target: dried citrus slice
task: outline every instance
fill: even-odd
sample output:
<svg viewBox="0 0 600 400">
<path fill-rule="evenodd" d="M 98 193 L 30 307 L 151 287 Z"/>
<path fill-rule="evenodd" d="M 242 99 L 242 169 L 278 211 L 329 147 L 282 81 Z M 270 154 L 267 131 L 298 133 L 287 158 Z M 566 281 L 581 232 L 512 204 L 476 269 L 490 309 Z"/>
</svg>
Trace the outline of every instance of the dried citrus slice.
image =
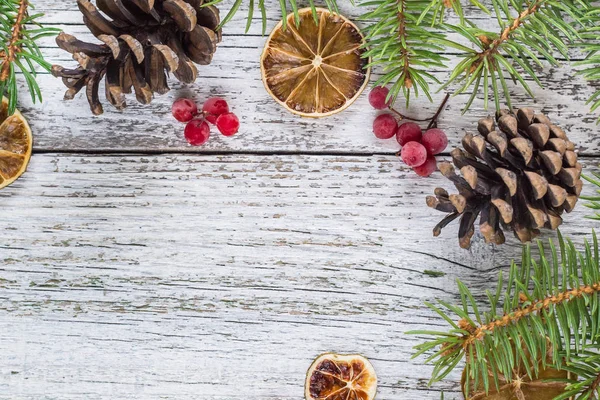
<svg viewBox="0 0 600 400">
<path fill-rule="evenodd" d="M 487 394 L 481 381 L 476 388 L 473 381 L 467 382 L 467 371 L 463 370 L 461 385 L 465 399 L 472 400 L 552 400 L 565 392 L 569 380 L 576 380 L 576 377 L 567 371 L 552 368 L 552 351 L 548 343 L 549 350 L 546 355 L 546 369 L 542 360 L 542 356 L 538 355 L 537 359 L 533 360 L 525 348 L 524 353 L 531 361 L 530 366 L 525 366 L 521 358 L 516 355 L 516 350 L 513 349 L 513 357 L 518 358 L 518 363 L 512 371 L 512 382 L 508 382 L 501 374 L 498 379 L 498 388 L 495 387 L 491 372 L 489 376 L 490 387 Z M 533 365 L 537 364 L 537 372 L 530 377 L 527 371 L 534 370 Z"/>
<path fill-rule="evenodd" d="M 261 57 L 261 72 L 264 85 L 271 96 L 288 110 L 299 115 L 318 118 L 334 114 L 343 110 L 353 103 L 367 84 L 371 68 L 365 68 L 369 61 L 362 57 L 364 51 L 364 38 L 356 26 L 346 18 L 321 8 L 316 8 L 318 25 L 315 21 L 311 8 L 299 9 L 300 24 L 296 25 L 293 13 L 287 17 L 287 29 L 283 29 L 282 21 L 274 29 L 267 41 Z"/>
<path fill-rule="evenodd" d="M 486 393 L 482 385 L 476 390 L 472 389 L 469 391 L 470 395 L 466 395 L 467 389 L 465 386 L 465 371 L 463 371 L 462 384 L 463 393 L 468 400 L 552 400 L 565 392 L 570 376 L 568 372 L 563 370 L 561 371 L 551 368 L 544 369 L 540 365 L 540 371 L 534 379 L 530 379 L 525 371 L 520 371 L 520 375 L 515 376 L 515 380 L 511 382 L 507 382 L 501 377 L 499 380 L 499 390 L 491 383 L 489 393 Z M 490 376 L 490 382 L 493 382 Z"/>
<path fill-rule="evenodd" d="M 320 356 L 314 361 L 308 371 L 305 386 L 305 400 L 371 400 L 375 397 L 377 386 L 377 379 L 376 374 L 370 362 L 364 357 L 360 355 L 343 355 L 328 353 Z"/>
<path fill-rule="evenodd" d="M 5 97 L 0 104 L 0 189 L 12 183 L 25 172 L 31 155 L 32 147 L 32 136 L 30 128 L 27 122 L 18 110 L 11 116 L 8 116 L 8 100 Z"/>
</svg>

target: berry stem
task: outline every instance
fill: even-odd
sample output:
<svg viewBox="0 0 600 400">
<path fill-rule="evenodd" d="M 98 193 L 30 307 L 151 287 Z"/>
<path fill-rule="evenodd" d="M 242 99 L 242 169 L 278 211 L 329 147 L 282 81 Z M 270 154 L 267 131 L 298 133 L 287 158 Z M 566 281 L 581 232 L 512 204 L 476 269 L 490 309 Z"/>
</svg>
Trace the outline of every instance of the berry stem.
<svg viewBox="0 0 600 400">
<path fill-rule="evenodd" d="M 445 108 L 446 105 L 450 97 L 450 93 L 447 93 L 443 101 L 438 109 L 434 115 L 431 119 L 429 125 L 427 126 L 427 130 L 437 127 L 437 121 L 440 115 Z"/>
<path fill-rule="evenodd" d="M 410 117 L 403 114 L 398 111 L 390 106 L 389 109 L 392 112 L 399 116 L 401 120 L 407 120 L 420 122 L 429 121 L 430 119 L 431 118 L 419 119 Z"/>
<path fill-rule="evenodd" d="M 433 117 L 420 119 L 407 116 L 401 113 L 395 109 L 390 105 L 389 110 L 394 113 L 402 120 L 406 120 L 420 122 L 424 122 L 428 121 L 430 122 L 427 128 L 428 129 L 435 127 L 437 127 L 437 120 L 445 107 L 451 95 L 447 93 L 442 103 Z"/>
</svg>

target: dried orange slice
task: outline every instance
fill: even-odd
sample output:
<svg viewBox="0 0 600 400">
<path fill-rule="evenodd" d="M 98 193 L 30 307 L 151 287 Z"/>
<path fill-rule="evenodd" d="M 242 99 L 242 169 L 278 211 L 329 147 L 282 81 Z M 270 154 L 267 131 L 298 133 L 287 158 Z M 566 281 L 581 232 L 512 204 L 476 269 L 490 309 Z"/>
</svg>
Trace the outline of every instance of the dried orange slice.
<svg viewBox="0 0 600 400">
<path fill-rule="evenodd" d="M 360 355 L 343 355 L 328 353 L 320 356 L 314 361 L 308 371 L 305 386 L 305 400 L 371 400 L 375 397 L 377 386 L 377 377 L 372 365 L 366 358 Z"/>
<path fill-rule="evenodd" d="M 565 393 L 570 380 L 577 381 L 576 377 L 566 370 L 560 370 L 550 367 L 553 363 L 550 343 L 548 343 L 548 351 L 545 355 L 546 359 L 546 369 L 540 354 L 535 361 L 526 350 L 524 350 L 531 362 L 530 366 L 525 366 L 521 358 L 516 355 L 517 350 L 513 349 L 513 356 L 519 361 L 513 369 L 512 381 L 508 382 L 503 375 L 499 375 L 498 382 L 498 388 L 495 387 L 491 371 L 489 375 L 489 392 L 485 391 L 482 381 L 475 387 L 473 380 L 467 382 L 467 370 L 463 370 L 461 385 L 464 398 L 470 400 L 551 400 Z M 537 372 L 530 377 L 528 371 L 536 371 L 533 364 L 537 364 Z"/>
<path fill-rule="evenodd" d="M 311 8 L 299 9 L 300 24 L 296 25 L 293 13 L 287 16 L 287 29 L 283 29 L 282 20 L 274 29 L 267 41 L 261 57 L 261 70 L 263 82 L 269 94 L 289 111 L 304 116 L 317 118 L 331 115 L 343 110 L 353 103 L 367 85 L 371 69 L 366 67 L 369 61 L 362 57 L 364 51 L 364 38 L 356 26 L 346 18 L 321 8 L 316 9 L 318 24 L 315 23 Z"/>
<path fill-rule="evenodd" d="M 32 136 L 30 128 L 27 122 L 18 110 L 11 116 L 8 116 L 8 100 L 5 97 L 0 104 L 0 189 L 12 183 L 25 172 L 32 152 Z"/>
</svg>

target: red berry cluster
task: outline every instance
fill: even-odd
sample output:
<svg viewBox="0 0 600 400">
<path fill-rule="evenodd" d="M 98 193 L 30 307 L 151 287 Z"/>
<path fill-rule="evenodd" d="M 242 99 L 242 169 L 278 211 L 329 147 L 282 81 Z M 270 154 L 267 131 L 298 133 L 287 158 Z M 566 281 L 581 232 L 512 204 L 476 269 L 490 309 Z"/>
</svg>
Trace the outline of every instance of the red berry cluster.
<svg viewBox="0 0 600 400">
<path fill-rule="evenodd" d="M 395 136 L 401 147 L 400 155 L 405 164 L 411 167 L 418 175 L 426 177 L 431 175 L 437 168 L 435 156 L 444 151 L 448 143 L 447 136 L 442 130 L 435 128 L 427 129 L 424 134 L 421 128 L 416 122 L 405 122 L 399 125 L 395 117 L 390 113 L 385 113 L 377 116 L 373 123 L 373 131 L 376 137 L 380 139 L 389 139 Z M 372 107 L 378 110 L 391 109 L 391 99 L 386 101 L 389 91 L 386 87 L 374 87 L 369 94 L 369 101 Z"/>
<path fill-rule="evenodd" d="M 225 136 L 232 136 L 237 133 L 240 125 L 238 117 L 233 113 L 229 112 L 229 106 L 225 100 L 217 97 L 213 97 L 208 99 L 203 105 L 201 113 L 199 112 L 197 106 L 192 100 L 185 98 L 181 98 L 175 101 L 172 106 L 172 114 L 176 120 L 187 123 L 184 132 L 185 137 L 188 143 L 194 146 L 200 146 L 207 142 L 210 136 L 210 128 L 209 123 L 216 125 L 217 129 Z"/>
</svg>

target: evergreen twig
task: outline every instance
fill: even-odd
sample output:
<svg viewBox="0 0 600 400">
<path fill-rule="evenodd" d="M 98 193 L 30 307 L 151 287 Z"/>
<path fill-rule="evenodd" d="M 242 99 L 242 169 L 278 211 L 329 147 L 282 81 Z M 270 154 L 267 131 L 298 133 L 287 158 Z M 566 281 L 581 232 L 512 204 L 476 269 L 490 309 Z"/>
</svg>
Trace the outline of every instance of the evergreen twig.
<svg viewBox="0 0 600 400">
<path fill-rule="evenodd" d="M 538 240 L 539 259 L 534 259 L 529 245 L 525 245 L 520 265 L 513 262 L 505 286 L 501 272 L 496 292 L 487 292 L 489 311 L 480 312 L 481 305 L 466 286 L 459 280 L 458 285 L 461 301 L 458 306 L 439 300 L 441 307 L 427 303 L 427 305 L 450 325 L 449 331 L 416 331 L 410 333 L 425 335 L 433 338 L 415 347 L 417 351 L 414 357 L 434 351 L 426 360 L 434 364 L 431 382 L 439 381 L 449 374 L 462 359 L 466 361 L 466 387 L 484 387 L 486 391 L 497 387 L 500 377 L 509 382 L 513 380 L 513 371 L 518 364 L 525 365 L 529 378 L 536 376 L 541 368 L 576 368 L 577 360 L 586 355 L 589 348 L 600 343 L 600 278 L 598 241 L 594 232 L 592 246 L 586 240 L 583 252 L 577 251 L 571 241 L 563 239 L 559 232 L 558 247 L 551 240 L 547 246 Z M 541 365 L 531 364 L 531 359 L 538 359 L 540 354 L 552 354 L 549 360 L 541 356 Z M 571 386 L 569 390 L 584 389 L 585 385 Z M 596 368 L 595 376 L 600 373 L 600 369 Z"/>
<path fill-rule="evenodd" d="M 456 83 L 461 84 L 456 94 L 470 90 L 472 94 L 463 111 L 468 109 L 481 89 L 484 93 L 485 108 L 487 108 L 490 86 L 496 109 L 500 109 L 503 97 L 508 107 L 512 108 L 510 91 L 507 82 L 507 78 L 521 85 L 530 96 L 535 97 L 526 81 L 527 77 L 542 86 L 535 70 L 535 65 L 543 67 L 542 59 L 553 65 L 558 65 L 556 53 L 569 60 L 568 45 L 579 39 L 579 34 L 576 28 L 579 24 L 588 7 L 584 0 L 537 0 L 525 1 L 491 0 L 500 28 L 500 33 L 485 31 L 476 27 L 445 25 L 449 29 L 454 31 L 470 42 L 475 48 L 465 52 L 458 57 L 462 58 L 443 87 Z"/>
<path fill-rule="evenodd" d="M 367 50 L 363 55 L 372 59 L 371 66 L 380 66 L 384 75 L 375 82 L 376 87 L 391 84 L 389 97 L 395 99 L 402 92 L 408 108 L 412 91 L 417 97 L 421 92 L 431 101 L 430 81 L 440 85 L 440 81 L 429 71 L 436 68 L 444 68 L 448 59 L 441 55 L 446 47 L 452 47 L 469 50 L 458 44 L 447 40 L 444 34 L 436 31 L 430 26 L 434 24 L 433 14 L 429 12 L 433 6 L 435 2 L 408 0 L 367 0 L 359 5 L 374 9 L 362 15 L 361 20 L 376 21 L 365 28 Z"/>
<path fill-rule="evenodd" d="M 57 34 L 58 30 L 53 28 L 45 28 L 35 21 L 44 14 L 38 14 L 30 15 L 29 10 L 34 8 L 28 0 L 0 0 L 0 97 L 8 94 L 9 115 L 13 113 L 16 108 L 17 96 L 17 70 L 22 73 L 27 83 L 33 102 L 37 100 L 42 101 L 41 91 L 36 81 L 36 64 L 49 72 L 51 65 L 45 61 L 36 41 L 43 37 Z"/>
</svg>

